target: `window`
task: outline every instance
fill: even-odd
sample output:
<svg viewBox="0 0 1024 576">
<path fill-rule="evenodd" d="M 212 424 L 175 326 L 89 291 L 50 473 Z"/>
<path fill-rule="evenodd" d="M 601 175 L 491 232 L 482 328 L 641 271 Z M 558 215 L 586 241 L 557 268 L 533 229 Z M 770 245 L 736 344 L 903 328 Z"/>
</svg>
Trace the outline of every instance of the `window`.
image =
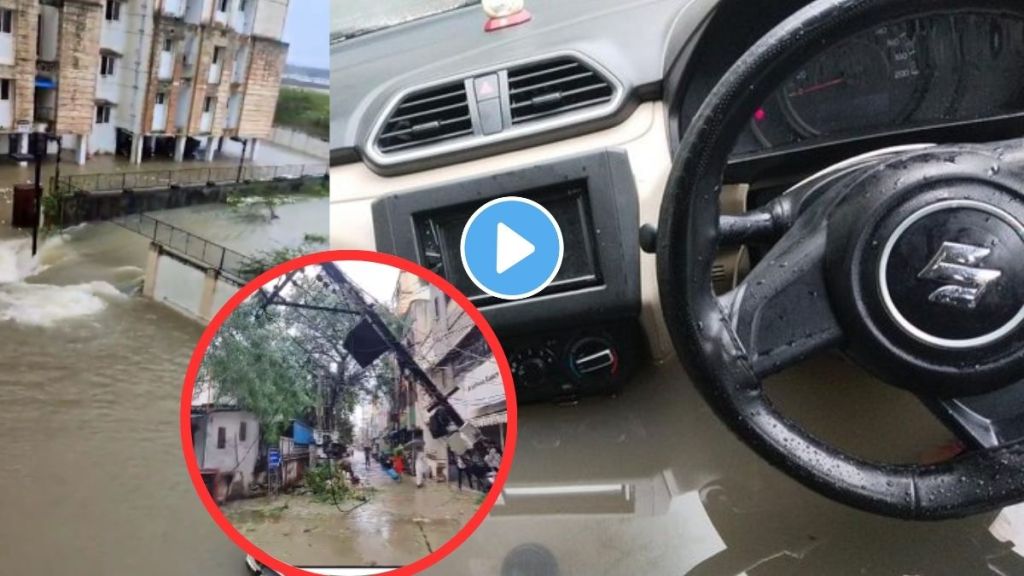
<svg viewBox="0 0 1024 576">
<path fill-rule="evenodd" d="M 163 51 L 168 52 L 172 52 L 173 50 L 173 40 L 169 38 L 168 38 L 164 40 L 163 47 Z"/>
<path fill-rule="evenodd" d="M 245 442 L 247 437 L 247 422 L 241 421 L 239 427 L 239 442 Z"/>
<path fill-rule="evenodd" d="M 215 47 L 213 52 L 212 63 L 213 65 L 219 64 L 223 57 L 223 53 L 224 49 L 223 47 Z"/>
<path fill-rule="evenodd" d="M 239 8 L 238 8 L 240 12 L 245 12 L 247 3 L 247 0 L 240 0 L 239 4 Z"/>
<path fill-rule="evenodd" d="M 120 12 L 121 4 L 120 0 L 107 0 L 106 5 L 105 17 L 107 21 L 120 21 Z"/>
<path fill-rule="evenodd" d="M 221 12 L 227 12 L 229 3 L 229 0 L 219 0 L 218 9 Z"/>
<path fill-rule="evenodd" d="M 226 427 L 218 427 L 217 440 L 217 448 L 222 449 L 226 448 Z"/>
<path fill-rule="evenodd" d="M 2 79 L 0 82 L 0 101 L 9 101 L 11 94 L 11 79 Z"/>
<path fill-rule="evenodd" d="M 116 57 L 109 55 L 102 55 L 100 63 L 100 75 L 106 77 L 115 75 L 115 67 Z"/>
<path fill-rule="evenodd" d="M 166 94 L 162 92 L 160 92 L 156 94 L 156 99 L 155 101 L 157 105 L 164 105 L 166 101 Z"/>
<path fill-rule="evenodd" d="M 95 124 L 108 124 L 110 121 L 111 107 L 107 105 L 101 105 L 96 105 L 96 113 Z"/>
<path fill-rule="evenodd" d="M 13 27 L 13 10 L 7 9 L 2 9 L 0 12 L 0 33 L 11 34 Z"/>
<path fill-rule="evenodd" d="M 208 113 L 212 111 L 214 106 L 214 97 L 205 97 L 204 101 L 203 110 L 204 113 Z"/>
</svg>

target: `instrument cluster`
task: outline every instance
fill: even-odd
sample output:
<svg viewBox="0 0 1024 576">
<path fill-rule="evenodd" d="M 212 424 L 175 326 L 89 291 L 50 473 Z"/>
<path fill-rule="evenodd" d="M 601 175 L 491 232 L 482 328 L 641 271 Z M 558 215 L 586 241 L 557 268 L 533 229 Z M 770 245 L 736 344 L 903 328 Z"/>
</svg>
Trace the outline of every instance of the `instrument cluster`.
<svg viewBox="0 0 1024 576">
<path fill-rule="evenodd" d="M 993 13 L 970 13 L 954 12 L 890 23 L 837 43 L 815 57 L 787 80 L 754 114 L 747 129 L 737 143 L 735 154 L 739 157 L 850 138 L 1010 116 L 1024 116 L 1024 20 Z"/>
</svg>

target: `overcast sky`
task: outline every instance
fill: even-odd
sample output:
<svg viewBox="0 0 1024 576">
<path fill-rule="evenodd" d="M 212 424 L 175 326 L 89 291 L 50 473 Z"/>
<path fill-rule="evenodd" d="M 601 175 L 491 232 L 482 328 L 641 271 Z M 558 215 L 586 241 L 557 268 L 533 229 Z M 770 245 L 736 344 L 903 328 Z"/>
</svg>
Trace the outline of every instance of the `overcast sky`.
<svg viewBox="0 0 1024 576">
<path fill-rule="evenodd" d="M 290 0 L 283 41 L 290 45 L 288 57 L 289 64 L 327 69 L 329 65 L 330 7 L 330 0 Z"/>
<path fill-rule="evenodd" d="M 355 261 L 339 261 L 338 265 L 346 275 L 379 302 L 385 305 L 389 305 L 394 292 L 400 270 L 390 266 L 371 262 Z"/>
</svg>

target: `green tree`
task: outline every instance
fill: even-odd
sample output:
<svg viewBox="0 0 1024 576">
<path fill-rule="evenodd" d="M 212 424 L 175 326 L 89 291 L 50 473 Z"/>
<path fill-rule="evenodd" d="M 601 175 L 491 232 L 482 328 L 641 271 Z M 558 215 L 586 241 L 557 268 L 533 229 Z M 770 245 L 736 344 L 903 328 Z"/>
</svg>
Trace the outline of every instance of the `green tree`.
<svg viewBox="0 0 1024 576">
<path fill-rule="evenodd" d="M 378 396 L 391 385 L 390 363 L 382 359 L 365 369 L 359 366 L 342 346 L 349 331 L 362 319 L 352 302 L 347 302 L 313 274 L 317 267 L 311 267 L 293 275 L 272 303 L 267 302 L 279 279 L 251 297 L 229 317 L 213 340 L 205 356 L 201 374 L 202 382 L 210 386 L 220 401 L 232 401 L 255 414 L 263 427 L 265 442 L 274 443 L 293 418 L 301 418 L 323 428 L 337 431 L 343 441 L 351 441 L 351 415 L 360 399 Z"/>
</svg>

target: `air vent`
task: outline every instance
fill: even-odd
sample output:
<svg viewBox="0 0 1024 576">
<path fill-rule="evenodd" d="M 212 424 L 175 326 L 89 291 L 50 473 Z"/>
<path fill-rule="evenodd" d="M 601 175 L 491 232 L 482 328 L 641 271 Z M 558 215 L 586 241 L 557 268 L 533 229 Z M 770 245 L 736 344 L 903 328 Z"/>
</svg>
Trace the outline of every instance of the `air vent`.
<svg viewBox="0 0 1024 576">
<path fill-rule="evenodd" d="M 595 70 L 573 58 L 565 57 L 526 65 L 510 69 L 508 73 L 509 90 L 511 99 L 511 116 L 513 124 L 520 124 L 543 118 L 607 103 L 613 98 L 614 89 L 609 81 Z"/>
<path fill-rule="evenodd" d="M 422 146 L 474 133 L 465 84 L 458 82 L 415 93 L 404 98 L 392 112 L 381 130 L 377 143 L 379 150 L 383 152 L 392 152 Z"/>
</svg>

